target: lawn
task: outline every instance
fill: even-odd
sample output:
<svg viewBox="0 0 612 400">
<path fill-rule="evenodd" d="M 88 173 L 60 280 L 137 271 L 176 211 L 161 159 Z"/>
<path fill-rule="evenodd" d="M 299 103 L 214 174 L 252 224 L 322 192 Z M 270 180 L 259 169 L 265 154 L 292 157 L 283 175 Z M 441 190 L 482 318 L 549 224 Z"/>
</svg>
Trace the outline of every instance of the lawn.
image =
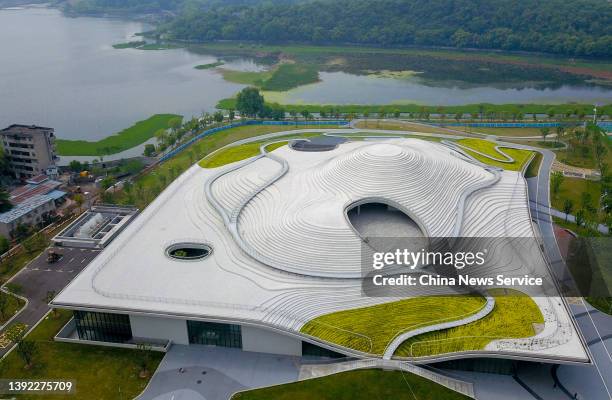
<svg viewBox="0 0 612 400">
<path fill-rule="evenodd" d="M 296 87 L 319 81 L 318 70 L 314 65 L 300 64 L 281 64 L 276 69 L 272 75 L 262 83 L 261 89 L 269 91 L 286 91 Z"/>
<path fill-rule="evenodd" d="M 223 69 L 222 74 L 225 80 L 232 82 L 256 86 L 263 90 L 270 91 L 285 91 L 303 85 L 316 82 L 318 81 L 318 71 L 315 66 L 306 64 L 281 64 L 268 71 L 251 72 L 253 71 L 239 71 Z"/>
<path fill-rule="evenodd" d="M 38 350 L 32 369 L 25 369 L 23 361 L 19 357 L 16 351 L 11 352 L 2 362 L 0 373 L 1 379 L 38 379 L 51 380 L 55 379 L 75 381 L 76 389 L 75 393 L 68 396 L 48 394 L 44 398 L 55 399 L 69 398 L 74 399 L 95 399 L 100 400 L 131 399 L 138 395 L 146 386 L 148 379 L 142 379 L 137 376 L 139 372 L 137 350 L 54 342 L 53 337 L 56 333 L 71 317 L 72 313 L 66 310 L 61 310 L 56 317 L 47 316 L 26 338 L 36 342 Z M 163 353 L 154 352 L 149 367 L 149 371 L 154 371 L 163 357 Z M 19 399 L 39 399 L 39 394 L 30 396 L 18 396 Z"/>
<path fill-rule="evenodd" d="M 557 152 L 557 159 L 561 162 L 570 165 L 583 168 L 594 169 L 598 169 L 597 161 L 593 151 L 593 146 L 589 144 L 578 144 L 575 140 L 571 140 L 572 145 L 570 149 Z M 607 151 L 603 158 L 603 162 L 612 165 L 612 140 L 603 140 L 602 142 L 606 145 Z"/>
<path fill-rule="evenodd" d="M 362 129 L 378 129 L 389 130 L 408 131 L 426 133 L 453 134 L 453 133 L 445 129 L 433 125 L 417 124 L 406 121 L 379 121 L 374 118 L 367 121 L 361 121 L 356 124 L 356 127 Z"/>
<path fill-rule="evenodd" d="M 541 137 L 541 132 L 539 128 L 499 128 L 477 127 L 472 127 L 472 132 L 482 133 L 490 135 L 502 136 L 519 137 L 527 137 L 532 136 Z M 550 128 L 550 133 L 555 133 L 554 128 Z"/>
<path fill-rule="evenodd" d="M 466 152 L 478 160 L 486 164 L 513 171 L 521 171 L 526 162 L 528 161 L 532 153 L 531 151 L 501 147 L 504 152 L 514 159 L 514 162 L 501 162 L 465 149 Z M 497 144 L 492 142 L 480 139 L 462 139 L 456 142 L 469 148 L 470 148 L 499 159 L 505 159 L 495 148 Z"/>
<path fill-rule="evenodd" d="M 4 317 L 0 314 L 0 325 L 5 323 L 18 311 L 25 305 L 25 301 L 11 294 L 3 293 L 5 292 L 0 292 L 0 297 L 7 298 L 7 303 L 6 308 L 4 312 Z"/>
<path fill-rule="evenodd" d="M 308 322 L 301 328 L 301 332 L 342 346 L 360 351 L 379 355 L 383 353 L 387 346 L 398 334 L 420 327 L 446 321 L 450 321 L 470 315 L 481 309 L 485 303 L 484 298 L 475 296 L 433 296 L 429 297 L 418 297 L 372 306 L 340 311 L 320 316 Z"/>
<path fill-rule="evenodd" d="M 137 122 L 132 126 L 122 131 L 95 142 L 80 140 L 74 140 L 56 139 L 57 152 L 62 156 L 95 156 L 115 154 L 141 144 L 153 137 L 158 130 L 168 128 L 169 121 L 175 118 L 182 118 L 182 116 L 174 114 L 156 114 L 145 120 Z"/>
<path fill-rule="evenodd" d="M 612 315 L 612 297 L 586 297 L 585 300 L 597 309 L 609 315 Z"/>
<path fill-rule="evenodd" d="M 414 113 L 418 114 L 422 112 L 432 113 L 436 113 L 438 109 L 442 107 L 447 115 L 452 114 L 461 113 L 465 115 L 473 113 L 478 113 L 482 106 L 485 112 L 501 113 L 505 113 L 509 114 L 517 112 L 528 113 L 546 113 L 549 109 L 554 108 L 557 113 L 561 114 L 567 111 L 582 110 L 587 113 L 592 112 L 592 105 L 567 103 L 568 104 L 491 104 L 487 103 L 479 104 L 471 104 L 451 106 L 425 105 L 414 103 L 392 103 L 388 104 L 281 104 L 288 111 L 294 111 L 299 112 L 306 110 L 312 113 L 317 113 L 323 108 L 332 108 L 341 113 L 353 113 L 361 115 L 365 112 L 369 112 L 371 116 L 376 115 L 382 107 L 388 112 L 395 110 L 405 113 Z M 217 108 L 224 109 L 236 109 L 236 99 L 233 97 L 220 100 L 217 104 Z M 437 122 L 435 119 L 429 122 Z"/>
<path fill-rule="evenodd" d="M 323 400 L 374 400 L 378 399 L 411 400 L 468 400 L 468 397 L 453 391 L 445 387 L 413 374 L 401 371 L 386 371 L 375 369 L 364 369 L 345 372 L 319 378 L 238 393 L 233 396 L 231 400 L 308 400 L 312 399 Z"/>
<path fill-rule="evenodd" d="M 542 154 L 538 152 L 535 152 L 535 154 L 525 172 L 525 176 L 526 178 L 530 178 L 538 176 L 540 168 L 541 163 L 543 158 Z"/>
<path fill-rule="evenodd" d="M 227 81 L 241 84 L 250 85 L 261 87 L 265 81 L 271 77 L 274 71 L 240 71 L 225 69 L 221 69 L 222 77 Z M 229 107 L 235 109 L 235 100 L 233 106 L 234 107 Z"/>
<path fill-rule="evenodd" d="M 132 41 L 128 42 L 115 44 L 112 47 L 116 49 L 139 48 L 138 47 L 145 45 L 147 43 L 144 41 Z"/>
<path fill-rule="evenodd" d="M 260 147 L 264 142 L 254 142 L 243 144 L 238 146 L 230 147 L 215 153 L 201 161 L 200 161 L 199 165 L 204 168 L 214 168 L 253 157 L 260 154 Z M 278 142 L 266 146 L 266 150 L 269 152 L 274 150 L 287 144 L 289 142 Z"/>
<path fill-rule="evenodd" d="M 225 64 L 221 61 L 217 61 L 217 62 L 197 65 L 193 68 L 201 70 L 216 68 Z"/>
<path fill-rule="evenodd" d="M 487 344 L 496 339 L 529 337 L 535 335 L 534 324 L 543 323 L 544 319 L 538 307 L 530 297 L 518 291 L 501 289 L 494 289 L 489 292 L 495 297 L 496 303 L 492 312 L 483 318 L 469 324 L 440 331 L 422 334 L 409 339 L 400 345 L 395 355 L 405 357 L 416 357 L 453 352 L 484 349 Z"/>
<path fill-rule="evenodd" d="M 551 187 L 551 201 L 553 208 L 562 211 L 566 199 L 570 199 L 573 203 L 572 215 L 573 214 L 582 207 L 581 203 L 582 193 L 586 192 L 590 193 L 592 201 L 594 207 L 599 208 L 599 203 L 601 192 L 601 182 L 578 178 L 564 177 L 563 181 L 557 194 L 553 194 Z"/>
</svg>

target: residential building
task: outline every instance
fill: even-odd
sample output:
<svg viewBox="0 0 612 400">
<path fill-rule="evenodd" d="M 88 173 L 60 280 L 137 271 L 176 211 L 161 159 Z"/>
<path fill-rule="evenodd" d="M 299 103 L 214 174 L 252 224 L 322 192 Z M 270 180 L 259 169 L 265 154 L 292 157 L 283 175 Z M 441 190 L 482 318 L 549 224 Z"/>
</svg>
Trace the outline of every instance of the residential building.
<svg viewBox="0 0 612 400">
<path fill-rule="evenodd" d="M 38 175 L 26 181 L 26 185 L 21 186 L 10 192 L 10 200 L 13 205 L 12 209 L 6 212 L 0 214 L 0 235 L 10 238 L 13 232 L 20 224 L 29 225 L 38 224 L 54 212 L 57 206 L 63 199 L 67 193 L 58 189 L 62 183 L 51 179 L 44 175 Z"/>
<path fill-rule="evenodd" d="M 54 129 L 50 128 L 33 125 L 26 125 L 14 124 L 4 129 L 0 130 L 1 141 L 11 170 L 17 179 L 28 179 L 40 174 L 46 173 L 48 168 L 54 166 L 58 158 L 56 155 Z"/>
</svg>

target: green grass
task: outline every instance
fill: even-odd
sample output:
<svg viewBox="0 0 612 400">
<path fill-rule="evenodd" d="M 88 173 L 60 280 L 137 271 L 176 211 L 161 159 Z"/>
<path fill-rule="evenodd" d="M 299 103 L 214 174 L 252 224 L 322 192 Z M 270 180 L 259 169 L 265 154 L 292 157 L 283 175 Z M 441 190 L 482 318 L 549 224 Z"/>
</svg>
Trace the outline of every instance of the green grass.
<svg viewBox="0 0 612 400">
<path fill-rule="evenodd" d="M 305 133 L 307 134 L 295 135 L 286 135 L 268 139 L 269 140 L 242 144 L 237 146 L 229 147 L 214 153 L 206 157 L 199 162 L 199 165 L 204 168 L 216 168 L 231 163 L 244 160 L 257 155 L 260 154 L 260 146 L 266 142 L 275 141 L 283 139 L 308 138 L 321 135 L 318 133 Z M 266 146 L 266 150 L 269 152 L 288 144 L 288 141 L 281 141 L 283 142 L 272 143 Z"/>
<path fill-rule="evenodd" d="M 182 48 L 183 46 L 173 43 L 148 43 L 145 41 L 129 41 L 131 42 L 120 43 L 114 44 L 112 47 L 116 49 L 123 49 L 132 48 L 142 50 L 164 50 Z"/>
<path fill-rule="evenodd" d="M 502 136 L 519 137 L 534 136 L 541 137 L 541 133 L 539 128 L 534 128 L 530 127 L 524 128 L 498 128 L 476 127 L 472 127 L 473 132 L 483 133 L 491 135 Z"/>
<path fill-rule="evenodd" d="M 129 194 L 122 190 L 113 195 L 112 201 L 121 204 L 131 204 L 143 209 L 169 184 L 180 174 L 196 162 L 216 150 L 242 139 L 258 136 L 269 133 L 286 131 L 293 129 L 330 129 L 337 128 L 337 126 L 301 125 L 297 127 L 283 126 L 250 125 L 233 128 L 215 133 L 205 137 L 182 152 L 136 179 L 133 191 Z"/>
<path fill-rule="evenodd" d="M 231 399 L 236 400 L 378 400 L 384 399 L 405 400 L 466 400 L 470 398 L 426 379 L 407 372 L 397 371 L 386 371 L 375 369 L 364 369 L 344 372 L 324 377 L 271 387 L 252 390 L 235 394 Z"/>
<path fill-rule="evenodd" d="M 7 296 L 8 300 L 5 312 L 4 318 L 0 317 L 0 325 L 5 323 L 14 315 L 25 305 L 25 301 L 11 294 L 7 294 L 3 292 L 0 292 L 0 296 Z"/>
<path fill-rule="evenodd" d="M 574 140 L 571 140 L 571 145 L 569 149 L 557 152 L 557 159 L 561 162 L 576 167 L 592 169 L 598 169 L 598 164 L 593 151 L 593 146 L 590 144 L 581 144 Z M 612 140 L 603 140 L 602 142 L 607 148 L 607 153 L 604 155 L 603 162 L 608 165 L 612 165 Z"/>
<path fill-rule="evenodd" d="M 489 165 L 490 165 L 513 171 L 520 171 L 529 159 L 532 153 L 531 151 L 517 149 L 505 148 L 502 146 L 503 151 L 515 160 L 514 162 L 508 163 L 501 162 L 465 149 L 466 152 L 478 160 Z M 495 148 L 496 144 L 492 142 L 480 139 L 462 139 L 457 142 L 465 146 L 483 153 L 500 159 L 504 158 Z"/>
<path fill-rule="evenodd" d="M 581 203 L 582 193 L 586 192 L 590 193 L 593 204 L 594 207 L 599 208 L 599 202 L 601 190 L 601 182 L 588 180 L 579 178 L 564 177 L 563 181 L 557 194 L 553 194 L 551 187 L 551 203 L 553 207 L 558 210 L 563 211 L 564 201 L 569 198 L 573 203 L 573 214 L 581 208 Z"/>
<path fill-rule="evenodd" d="M 318 112 L 323 108 L 333 108 L 341 113 L 354 113 L 363 114 L 363 112 L 368 112 L 372 115 L 378 113 L 382 107 L 388 112 L 394 110 L 398 110 L 403 113 L 420 113 L 422 110 L 430 113 L 435 113 L 438 108 L 442 107 L 447 114 L 454 114 L 458 112 L 465 114 L 478 113 L 481 105 L 482 105 L 487 112 L 503 113 L 504 112 L 510 114 L 516 112 L 520 112 L 528 114 L 535 113 L 546 113 L 549 109 L 554 108 L 559 115 L 567 111 L 580 110 L 587 114 L 592 112 L 592 105 L 571 103 L 563 104 L 492 104 L 488 103 L 459 105 L 453 106 L 425 105 L 413 103 L 392 103 L 388 104 L 281 104 L 288 111 L 294 111 L 299 112 L 307 110 L 312 113 Z M 233 97 L 220 100 L 217 104 L 217 108 L 224 109 L 236 109 L 236 99 Z M 237 82 L 240 83 L 249 83 L 245 82 Z"/>
<path fill-rule="evenodd" d="M 527 168 L 525 172 L 525 176 L 526 178 L 530 178 L 538 176 L 540 167 L 543 157 L 541 153 L 537 152 L 536 151 L 535 155 Z"/>
<path fill-rule="evenodd" d="M 431 125 L 413 123 L 406 121 L 379 121 L 374 118 L 368 120 L 360 121 L 356 124 L 356 127 L 362 129 L 381 129 L 386 130 L 409 131 L 428 133 L 436 133 L 450 135 L 454 134 L 443 128 Z"/>
<path fill-rule="evenodd" d="M 259 44 L 248 47 L 238 43 L 222 42 L 195 45 L 195 47 L 211 51 L 226 51 L 242 53 L 249 51 L 254 53 L 271 52 L 280 52 L 291 55 L 325 54 L 332 55 L 336 54 L 341 56 L 357 50 L 361 53 L 372 54 L 407 54 L 438 57 L 442 59 L 459 60 L 470 60 L 475 58 L 487 60 L 512 62 L 520 61 L 535 65 L 548 65 L 554 67 L 562 66 L 590 68 L 599 71 L 612 71 L 612 62 L 587 59 L 568 58 L 533 54 L 527 55 L 512 53 L 495 52 L 483 50 L 469 52 L 458 50 L 422 48 L 405 48 L 401 49 L 393 48 L 358 46 L 326 46 L 304 45 L 271 45 Z"/>
<path fill-rule="evenodd" d="M 583 226 L 578 227 L 575 223 L 569 221 L 565 221 L 563 218 L 553 217 L 554 224 L 560 227 L 565 228 L 570 230 L 576 234 L 580 237 L 591 237 L 597 235 L 597 234 L 591 231 Z"/>
<path fill-rule="evenodd" d="M 138 378 L 137 350 L 54 342 L 53 337 L 56 333 L 70 318 L 72 313 L 66 310 L 60 310 L 57 317 L 48 317 L 35 328 L 27 337 L 37 343 L 39 352 L 34 361 L 34 365 L 29 369 L 24 369 L 24 364 L 15 351 L 11 352 L 2 362 L 3 366 L 0 370 L 0 377 L 4 379 L 40 379 L 51 380 L 55 379 L 72 380 L 76 381 L 76 392 L 70 396 L 49 394 L 43 397 L 51 399 L 64 399 L 62 398 L 109 400 L 135 398 L 145 387 L 149 379 Z M 149 367 L 149 371 L 154 371 L 163 357 L 162 353 L 154 352 Z M 19 399 L 38 399 L 38 395 L 18 396 Z"/>
<path fill-rule="evenodd" d="M 274 71 L 238 71 L 225 69 L 221 69 L 222 75 L 225 80 L 231 82 L 248 85 L 253 85 L 259 87 L 263 85 L 265 81 L 271 77 Z M 235 99 L 233 105 L 235 110 Z"/>
<path fill-rule="evenodd" d="M 405 357 L 416 357 L 447 353 L 453 352 L 484 349 L 487 344 L 496 339 L 529 337 L 536 334 L 534 324 L 544 323 L 543 316 L 535 303 L 529 296 L 514 290 L 495 289 L 490 291 L 495 298 L 496 303 L 492 312 L 483 318 L 469 324 L 440 331 L 427 333 L 410 338 L 397 349 L 395 355 Z"/>
<path fill-rule="evenodd" d="M 228 148 L 215 153 L 215 154 L 200 161 L 199 165 L 204 168 L 214 168 L 253 157 L 260 154 L 260 147 L 264 142 L 254 142 L 252 143 L 248 143 Z M 272 151 L 287 144 L 289 142 L 280 142 L 266 146 L 267 151 Z"/>
<path fill-rule="evenodd" d="M 586 297 L 585 300 L 594 307 L 599 310 L 609 315 L 612 315 L 612 297 Z"/>
<path fill-rule="evenodd" d="M 407 299 L 373 306 L 359 308 L 331 313 L 316 318 L 308 322 L 302 327 L 301 332 L 349 348 L 364 352 L 375 354 L 382 354 L 390 342 L 399 334 L 418 327 L 425 326 L 440 322 L 458 319 L 474 313 L 481 309 L 485 302 L 483 297 L 469 296 L 433 296 Z"/>
<path fill-rule="evenodd" d="M 132 41 L 128 42 L 115 44 L 112 47 L 116 49 L 136 48 L 137 48 L 146 44 L 146 42 L 144 41 Z"/>
<path fill-rule="evenodd" d="M 224 65 L 224 62 L 220 61 L 217 61 L 217 62 L 205 64 L 196 65 L 194 68 L 200 70 L 212 69 L 220 66 Z"/>
<path fill-rule="evenodd" d="M 169 121 L 175 118 L 183 116 L 173 114 L 156 114 L 145 120 L 138 122 L 132 126 L 122 131 L 95 142 L 80 140 L 74 140 L 56 139 L 56 145 L 58 153 L 63 156 L 94 156 L 114 154 L 123 151 L 141 144 L 153 137 L 156 131 L 163 129 L 167 129 Z"/>
<path fill-rule="evenodd" d="M 222 74 L 224 79 L 231 82 L 256 86 L 263 90 L 270 91 L 285 91 L 303 85 L 316 82 L 318 81 L 318 70 L 314 65 L 300 64 L 281 64 L 268 71 L 261 71 L 257 72 L 247 71 L 222 70 Z"/>
<path fill-rule="evenodd" d="M 307 84 L 316 82 L 319 80 L 318 75 L 318 70 L 314 65 L 298 64 L 280 64 L 271 77 L 264 81 L 261 89 L 269 91 L 284 91 Z"/>
</svg>

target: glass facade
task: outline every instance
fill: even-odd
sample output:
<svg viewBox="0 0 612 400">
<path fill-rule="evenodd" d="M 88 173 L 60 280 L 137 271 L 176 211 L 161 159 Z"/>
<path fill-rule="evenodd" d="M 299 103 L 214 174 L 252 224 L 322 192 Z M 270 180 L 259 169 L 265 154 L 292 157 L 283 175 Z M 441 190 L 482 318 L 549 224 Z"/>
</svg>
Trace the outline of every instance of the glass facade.
<svg viewBox="0 0 612 400">
<path fill-rule="evenodd" d="M 74 311 L 74 319 L 78 335 L 80 339 L 87 340 L 120 343 L 126 342 L 132 338 L 132 332 L 128 315 L 79 311 Z"/>
<path fill-rule="evenodd" d="M 302 341 L 302 355 L 305 356 L 323 357 L 332 358 L 341 358 L 346 357 L 345 355 L 323 348 L 308 342 Z"/>
<path fill-rule="evenodd" d="M 217 323 L 197 321 L 187 321 L 188 333 L 190 343 L 196 344 L 211 345 L 225 347 L 242 348 L 241 327 L 238 325 Z"/>
</svg>

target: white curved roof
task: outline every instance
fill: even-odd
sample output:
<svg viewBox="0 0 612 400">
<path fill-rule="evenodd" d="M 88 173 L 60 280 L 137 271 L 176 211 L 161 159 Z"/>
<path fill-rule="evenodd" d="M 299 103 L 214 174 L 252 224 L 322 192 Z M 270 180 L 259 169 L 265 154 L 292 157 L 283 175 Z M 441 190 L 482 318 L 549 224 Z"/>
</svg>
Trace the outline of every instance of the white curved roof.
<svg viewBox="0 0 612 400">
<path fill-rule="evenodd" d="M 261 158 L 210 170 L 194 165 L 176 180 L 152 203 L 86 268 L 52 302 L 58 306 L 199 317 L 211 319 L 248 321 L 290 331 L 298 331 L 308 320 L 330 312 L 392 301 L 398 298 L 362 296 L 361 281 L 352 278 L 359 269 L 360 241 L 345 219 L 344 210 L 347 205 L 364 198 L 385 198 L 399 205 L 420 223 L 429 236 L 533 236 L 527 201 L 526 185 L 520 173 L 506 171 L 494 172 L 467 161 L 458 153 L 438 143 L 413 139 L 348 142 L 329 152 L 297 152 L 285 145 L 272 153 L 277 159 Z M 538 350 L 538 354 L 584 358 L 584 351 L 563 307 L 555 303 L 549 305 L 549 329 L 563 323 L 566 340 L 562 344 Z M 195 262 L 178 261 L 165 256 L 165 248 L 178 241 L 206 242 L 215 250 L 208 258 Z M 404 297 L 453 293 L 449 289 L 437 287 L 412 287 Z M 233 219 L 222 218 L 222 214 L 235 215 L 236 233 L 227 228 Z M 211 195 L 218 201 L 222 213 L 206 198 Z M 498 344 L 505 349 L 512 347 L 512 340 Z M 236 235 L 243 239 L 247 249 L 236 241 Z"/>
</svg>

